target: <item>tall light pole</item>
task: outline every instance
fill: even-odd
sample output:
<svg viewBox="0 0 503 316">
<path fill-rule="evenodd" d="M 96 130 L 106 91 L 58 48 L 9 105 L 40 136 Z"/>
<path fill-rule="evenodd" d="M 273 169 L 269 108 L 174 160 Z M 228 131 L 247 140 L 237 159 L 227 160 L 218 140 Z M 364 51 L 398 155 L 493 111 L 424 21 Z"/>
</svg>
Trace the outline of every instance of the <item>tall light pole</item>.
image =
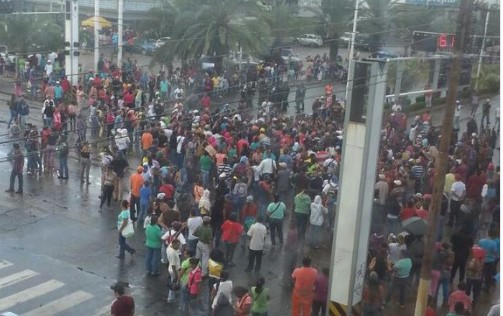
<svg viewBox="0 0 503 316">
<path fill-rule="evenodd" d="M 486 36 L 488 27 L 488 23 L 490 14 L 490 12 L 488 9 L 486 16 L 484 31 L 484 35 L 480 52 L 478 62 L 476 77 L 476 82 L 475 89 L 478 90 L 479 84 L 479 79 L 481 70 L 482 60 L 483 53 L 485 48 Z"/>
<path fill-rule="evenodd" d="M 122 67 L 123 47 L 123 22 L 124 4 L 124 0 L 118 0 L 118 43 L 117 67 L 118 66 L 120 70 Z"/>
<path fill-rule="evenodd" d="M 348 67 L 347 82 L 345 96 L 345 102 L 347 102 L 350 85 L 350 78 L 352 78 L 352 74 L 353 70 L 352 67 L 352 63 L 354 52 L 354 45 L 355 41 L 357 24 L 359 5 L 359 0 L 355 0 L 355 5 L 353 22 L 353 26 L 350 45 L 348 58 L 349 62 Z"/>
<path fill-rule="evenodd" d="M 99 32 L 100 24 L 99 20 L 100 12 L 100 0 L 95 0 L 94 27 L 94 62 L 95 72 L 98 72 L 98 63 L 100 55 L 99 48 Z"/>
</svg>

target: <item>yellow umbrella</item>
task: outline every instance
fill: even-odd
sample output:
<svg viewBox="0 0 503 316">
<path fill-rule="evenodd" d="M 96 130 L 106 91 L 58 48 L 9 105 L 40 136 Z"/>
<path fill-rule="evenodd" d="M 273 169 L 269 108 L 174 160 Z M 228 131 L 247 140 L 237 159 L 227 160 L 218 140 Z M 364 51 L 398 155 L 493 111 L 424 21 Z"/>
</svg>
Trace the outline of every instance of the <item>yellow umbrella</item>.
<svg viewBox="0 0 503 316">
<path fill-rule="evenodd" d="M 102 17 L 97 17 L 100 26 L 100 30 L 102 28 L 111 28 L 112 24 L 109 21 Z M 96 17 L 94 16 L 81 22 L 81 26 L 86 27 L 94 27 L 95 25 L 95 21 Z"/>
</svg>

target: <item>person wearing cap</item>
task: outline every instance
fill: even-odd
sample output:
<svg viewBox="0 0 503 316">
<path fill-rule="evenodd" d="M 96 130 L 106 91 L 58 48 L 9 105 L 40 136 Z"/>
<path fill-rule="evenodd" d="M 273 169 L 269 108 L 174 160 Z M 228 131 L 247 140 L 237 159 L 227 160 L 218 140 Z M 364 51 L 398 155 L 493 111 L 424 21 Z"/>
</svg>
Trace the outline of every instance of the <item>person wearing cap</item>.
<svg viewBox="0 0 503 316">
<path fill-rule="evenodd" d="M 143 166 L 138 166 L 136 172 L 130 176 L 130 199 L 131 209 L 130 207 L 131 215 L 131 220 L 136 221 L 136 210 L 140 208 L 140 190 L 144 183 L 144 179 L 142 175 L 144 170 Z"/>
<path fill-rule="evenodd" d="M 111 308 L 111 316 L 133 316 L 135 311 L 135 305 L 133 297 L 129 295 L 125 295 L 125 287 L 122 282 L 118 282 L 111 286 L 111 289 L 114 291 L 115 299 L 112 303 Z"/>
<path fill-rule="evenodd" d="M 389 194 L 386 204 L 387 216 L 387 233 L 397 234 L 401 226 L 399 222 L 399 217 L 401 209 L 405 206 L 405 190 L 403 186 L 402 181 L 397 179 L 393 181 L 394 187 Z"/>
</svg>

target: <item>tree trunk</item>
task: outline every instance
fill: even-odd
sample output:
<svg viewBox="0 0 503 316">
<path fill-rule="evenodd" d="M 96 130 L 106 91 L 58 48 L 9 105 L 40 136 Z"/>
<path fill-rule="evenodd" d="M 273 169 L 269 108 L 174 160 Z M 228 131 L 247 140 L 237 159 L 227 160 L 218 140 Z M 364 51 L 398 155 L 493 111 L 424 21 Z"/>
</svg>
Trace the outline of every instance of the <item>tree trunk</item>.
<svg viewBox="0 0 503 316">
<path fill-rule="evenodd" d="M 435 171 L 432 199 L 429 212 L 429 223 L 427 233 L 424 240 L 424 249 L 420 279 L 414 316 L 424 316 L 427 306 L 428 293 L 431 281 L 431 272 L 433 257 L 435 253 L 434 246 L 439 215 L 439 210 L 441 204 L 448 160 L 449 147 L 451 139 L 456 97 L 460 75 L 460 62 L 468 32 L 472 2 L 469 0 L 463 0 L 458 18 L 458 22 L 456 38 L 459 39 L 455 50 L 456 54 L 453 60 L 451 71 L 449 75 L 449 83 L 447 99 L 447 106 L 445 110 L 442 126 L 441 140 L 439 150 L 439 158 L 438 165 Z"/>
<path fill-rule="evenodd" d="M 329 53 L 330 60 L 335 61 L 337 60 L 338 51 L 339 47 L 339 38 L 336 33 L 335 35 L 328 39 L 329 41 L 330 52 Z"/>
</svg>

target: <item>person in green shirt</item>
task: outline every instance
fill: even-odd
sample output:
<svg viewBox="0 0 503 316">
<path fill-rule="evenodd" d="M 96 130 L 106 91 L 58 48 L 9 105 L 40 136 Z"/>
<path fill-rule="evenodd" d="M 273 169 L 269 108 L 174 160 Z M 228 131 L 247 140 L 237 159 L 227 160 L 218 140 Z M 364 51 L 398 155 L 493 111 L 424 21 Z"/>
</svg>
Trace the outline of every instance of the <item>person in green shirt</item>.
<svg viewBox="0 0 503 316">
<path fill-rule="evenodd" d="M 305 234 L 310 214 L 310 210 L 311 200 L 310 196 L 306 193 L 304 187 L 294 198 L 294 211 L 296 219 L 298 236 L 300 241 L 305 239 Z"/>
<path fill-rule="evenodd" d="M 156 275 L 160 275 L 159 268 L 159 264 L 161 256 L 161 244 L 162 246 L 161 238 L 163 234 L 159 225 L 157 224 L 158 220 L 157 216 L 152 215 L 150 224 L 145 228 L 145 235 L 146 243 L 145 241 L 146 250 L 145 263 L 147 274 Z"/>
<path fill-rule="evenodd" d="M 213 159 L 210 157 L 208 152 L 204 150 L 204 154 L 200 157 L 199 161 L 201 172 L 201 180 L 203 184 L 204 187 L 207 188 L 209 187 L 210 179 L 210 174 L 213 163 Z"/>
<path fill-rule="evenodd" d="M 251 311 L 253 316 L 268 316 L 268 308 L 267 303 L 270 298 L 269 293 L 269 289 L 264 287 L 265 281 L 264 277 L 259 277 L 256 282 L 255 286 L 251 288 L 251 294 L 253 302 Z"/>
<path fill-rule="evenodd" d="M 286 206 L 282 201 L 281 203 L 279 194 L 274 194 L 274 202 L 270 203 L 267 208 L 267 214 L 266 214 L 269 219 L 269 223 L 271 234 L 271 241 L 273 246 L 275 245 L 276 233 L 278 236 L 280 245 L 283 245 L 283 232 L 282 228 L 283 224 L 283 220 L 285 216 Z"/>
<path fill-rule="evenodd" d="M 190 268 L 190 259 L 193 254 L 190 249 L 186 248 L 183 254 L 184 259 L 181 264 L 181 267 L 179 271 L 178 278 L 180 281 L 180 305 L 179 309 L 183 312 L 188 313 L 189 309 L 189 295 L 187 289 L 188 280 L 189 276 Z"/>
</svg>

